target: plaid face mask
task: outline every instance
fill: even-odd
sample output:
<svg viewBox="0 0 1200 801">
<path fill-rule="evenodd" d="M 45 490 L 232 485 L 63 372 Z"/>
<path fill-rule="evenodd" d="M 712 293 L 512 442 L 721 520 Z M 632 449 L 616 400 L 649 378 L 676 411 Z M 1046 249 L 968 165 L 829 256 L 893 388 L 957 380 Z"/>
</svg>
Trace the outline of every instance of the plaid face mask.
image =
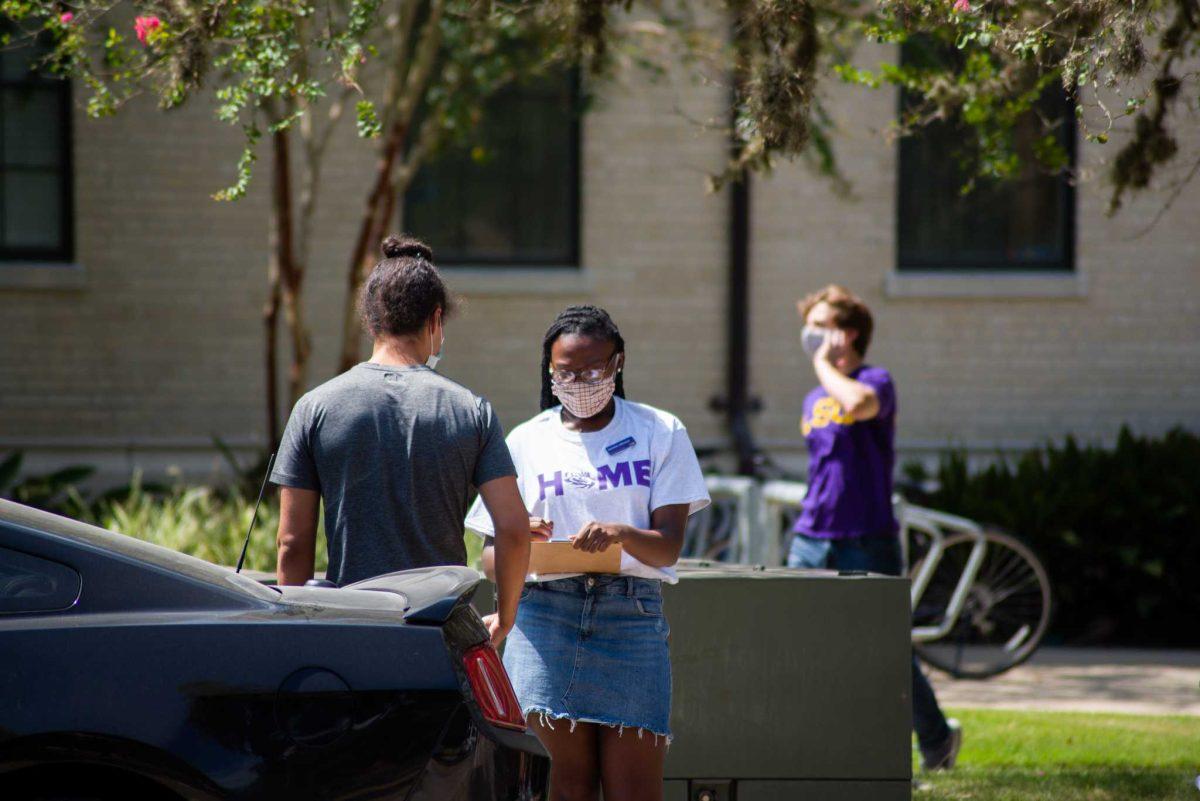
<svg viewBox="0 0 1200 801">
<path fill-rule="evenodd" d="M 615 391 L 615 374 L 594 383 L 573 382 L 565 385 L 552 383 L 551 392 L 559 399 L 566 410 L 578 419 L 587 419 L 600 413 L 607 406 Z"/>
</svg>

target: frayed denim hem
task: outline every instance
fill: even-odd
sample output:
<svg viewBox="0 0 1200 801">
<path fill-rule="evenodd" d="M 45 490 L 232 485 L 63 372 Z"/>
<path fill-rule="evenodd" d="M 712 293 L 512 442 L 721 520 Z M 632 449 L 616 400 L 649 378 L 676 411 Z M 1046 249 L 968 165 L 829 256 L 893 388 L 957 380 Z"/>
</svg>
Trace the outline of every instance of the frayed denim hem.
<svg viewBox="0 0 1200 801">
<path fill-rule="evenodd" d="M 536 715 L 540 723 L 550 730 L 554 730 L 553 721 L 567 721 L 570 725 L 570 729 L 572 733 L 578 723 L 590 723 L 616 729 L 618 730 L 618 736 L 623 736 L 623 732 L 627 729 L 636 729 L 640 740 L 647 733 L 651 734 L 655 739 L 656 746 L 660 737 L 664 739 L 666 746 L 669 748 L 673 740 L 673 735 L 663 732 L 656 732 L 648 728 L 615 722 L 586 718 L 574 718 L 565 713 L 556 713 L 546 709 L 537 707 L 531 707 L 523 710 L 524 716 Z"/>
</svg>

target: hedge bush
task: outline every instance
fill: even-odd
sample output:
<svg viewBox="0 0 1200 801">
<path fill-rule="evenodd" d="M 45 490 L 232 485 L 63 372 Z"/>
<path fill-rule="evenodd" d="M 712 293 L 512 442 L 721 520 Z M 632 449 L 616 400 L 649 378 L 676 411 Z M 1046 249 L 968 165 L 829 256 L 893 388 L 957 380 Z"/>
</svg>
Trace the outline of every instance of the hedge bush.
<svg viewBox="0 0 1200 801">
<path fill-rule="evenodd" d="M 1177 428 L 1160 437 L 1140 437 L 1123 428 L 1113 448 L 1082 445 L 1069 436 L 1062 445 L 1049 445 L 971 473 L 961 452 L 944 455 L 937 470 L 937 488 L 924 499 L 929 505 L 1007 530 L 1025 540 L 1042 558 L 1051 576 L 1057 605 L 1051 638 L 1070 643 L 1185 646 L 1200 646 L 1200 436 Z"/>
<path fill-rule="evenodd" d="M 221 565 L 235 565 L 252 517 L 257 493 L 253 473 L 261 477 L 265 466 L 257 466 L 246 472 L 250 479 L 221 487 L 147 484 L 136 473 L 128 484 L 93 497 L 85 495 L 73 482 L 89 477 L 95 470 L 88 466 L 73 466 L 44 475 L 19 476 L 23 456 L 18 452 L 0 458 L 0 497 L 63 515 L 162 546 Z M 257 524 L 247 550 L 245 569 L 274 573 L 276 564 L 275 536 L 279 520 L 279 494 L 269 485 L 258 513 Z M 315 568 L 318 572 L 327 570 L 328 556 L 323 513 L 318 522 Z M 464 532 L 468 565 L 481 570 L 482 539 L 472 533 Z"/>
</svg>

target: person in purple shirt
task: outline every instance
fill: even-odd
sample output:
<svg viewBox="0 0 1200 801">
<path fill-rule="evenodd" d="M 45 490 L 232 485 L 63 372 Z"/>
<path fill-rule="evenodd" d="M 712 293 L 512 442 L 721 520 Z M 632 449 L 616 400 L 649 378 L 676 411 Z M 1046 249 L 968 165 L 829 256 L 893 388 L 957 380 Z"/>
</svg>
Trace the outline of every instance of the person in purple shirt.
<svg viewBox="0 0 1200 801">
<path fill-rule="evenodd" d="M 819 384 L 804 398 L 801 428 L 810 452 L 807 495 L 793 529 L 794 535 L 787 561 L 789 567 L 864 570 L 893 575 L 902 574 L 902 556 L 892 504 L 895 426 L 897 401 L 893 380 L 887 369 L 863 363 L 873 330 L 872 316 L 863 301 L 841 286 L 831 285 L 801 300 L 797 305 L 803 322 L 802 347 L 811 359 Z M 914 654 L 912 669 L 913 720 L 925 770 L 953 768 L 963 737 L 957 721 L 946 719 Z"/>
</svg>

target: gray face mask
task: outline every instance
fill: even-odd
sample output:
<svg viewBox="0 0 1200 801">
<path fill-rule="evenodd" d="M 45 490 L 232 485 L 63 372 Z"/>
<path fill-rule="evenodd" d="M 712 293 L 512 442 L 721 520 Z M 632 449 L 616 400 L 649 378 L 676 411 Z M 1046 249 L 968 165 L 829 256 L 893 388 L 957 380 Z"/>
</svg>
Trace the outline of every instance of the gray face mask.
<svg viewBox="0 0 1200 801">
<path fill-rule="evenodd" d="M 807 325 L 805 325 L 801 333 L 801 344 L 804 351 L 810 357 L 814 356 L 819 349 L 824 343 L 829 335 L 830 329 L 818 328 Z"/>
</svg>

